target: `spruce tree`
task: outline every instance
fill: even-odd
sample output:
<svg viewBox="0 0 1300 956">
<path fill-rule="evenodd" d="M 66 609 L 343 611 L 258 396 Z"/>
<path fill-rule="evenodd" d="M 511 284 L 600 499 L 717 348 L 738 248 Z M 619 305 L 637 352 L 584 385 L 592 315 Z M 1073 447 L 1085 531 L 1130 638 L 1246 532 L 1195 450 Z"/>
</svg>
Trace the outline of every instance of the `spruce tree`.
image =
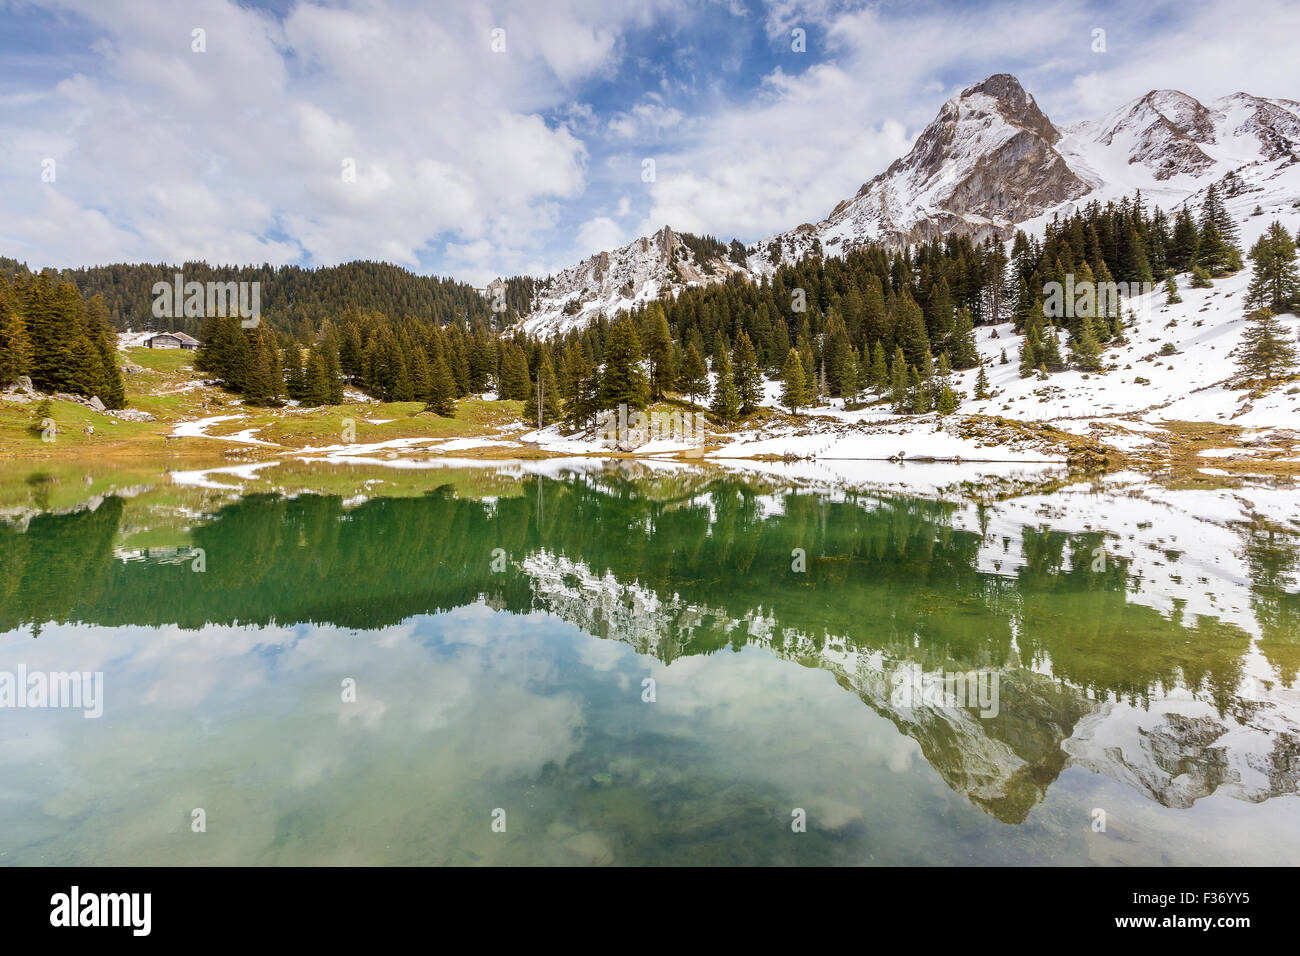
<svg viewBox="0 0 1300 956">
<path fill-rule="evenodd" d="M 1195 262 L 1199 240 L 1198 230 L 1189 210 L 1182 208 L 1175 218 L 1174 230 L 1168 257 L 1168 265 L 1177 273 L 1188 272 Z"/>
<path fill-rule="evenodd" d="M 643 357 L 638 337 L 631 320 L 624 320 L 615 324 L 611 329 L 604 355 L 604 366 L 601 378 L 600 408 L 616 409 L 624 403 L 631 409 L 643 409 L 647 402 L 647 386 L 646 377 L 641 365 Z"/>
<path fill-rule="evenodd" d="M 36 389 L 46 392 L 63 391 L 64 377 L 72 361 L 72 348 L 69 323 L 61 321 L 54 288 L 48 274 L 43 272 L 27 285 L 24 296 L 24 307 L 27 335 L 31 351 L 29 374 Z"/>
<path fill-rule="evenodd" d="M 561 386 L 565 403 L 565 417 L 572 428 L 585 427 L 596 410 L 599 393 L 599 385 L 594 366 L 581 342 L 573 342 L 566 352 Z"/>
<path fill-rule="evenodd" d="M 455 413 L 456 382 L 444 355 L 441 351 L 435 355 L 430 364 L 430 372 L 428 396 L 424 410 L 431 411 L 440 416 L 453 418 Z"/>
<path fill-rule="evenodd" d="M 1172 269 L 1166 279 L 1165 287 L 1166 301 L 1167 305 L 1177 304 L 1182 302 Z"/>
<path fill-rule="evenodd" d="M 1249 256 L 1253 264 L 1252 278 L 1246 296 L 1245 305 L 1248 310 L 1268 309 L 1276 314 L 1293 311 L 1300 300 L 1300 274 L 1297 270 L 1295 244 L 1286 229 L 1278 222 L 1274 222 L 1252 247 Z"/>
<path fill-rule="evenodd" d="M 537 380 L 531 388 L 530 395 L 524 406 L 524 420 L 533 425 L 538 425 L 539 391 L 541 412 L 540 426 L 544 427 L 558 420 L 560 416 L 560 392 L 553 366 L 547 353 L 543 351 L 537 368 Z"/>
<path fill-rule="evenodd" d="M 878 338 L 871 348 L 871 361 L 868 382 L 872 388 L 883 391 L 889 387 L 889 372 L 885 357 L 884 348 Z"/>
<path fill-rule="evenodd" d="M 317 407 L 331 404 L 330 385 L 328 365 L 325 356 L 319 348 L 313 347 L 310 351 L 302 376 L 302 380 L 299 391 L 299 399 L 304 406 Z M 297 345 L 293 344 L 292 349 L 297 352 Z"/>
<path fill-rule="evenodd" d="M 1204 268 L 1213 277 L 1224 276 L 1230 269 L 1230 250 L 1228 244 L 1222 239 L 1214 222 L 1210 220 L 1203 225 L 1198 243 L 1197 264 Z"/>
<path fill-rule="evenodd" d="M 431 373 L 429 368 L 427 356 L 423 347 L 412 342 L 409 348 L 410 359 L 408 363 L 409 372 L 412 388 L 412 396 L 414 400 L 427 403 L 429 395 Z"/>
<path fill-rule="evenodd" d="M 1019 373 L 1023 379 L 1033 375 L 1038 364 L 1038 343 L 1032 329 L 1021 347 L 1019 359 Z"/>
<path fill-rule="evenodd" d="M 755 352 L 747 334 L 743 330 L 737 337 L 734 349 L 734 367 L 733 372 L 740 416 L 747 416 L 757 410 L 763 397 L 763 380 Z"/>
<path fill-rule="evenodd" d="M 786 320 L 778 315 L 773 324 L 772 339 L 772 350 L 773 362 L 783 361 L 782 357 L 787 354 L 791 346 Z"/>
<path fill-rule="evenodd" d="M 692 405 L 697 404 L 697 397 L 708 392 L 709 384 L 707 368 L 703 359 L 693 343 L 689 343 L 685 350 L 677 384 L 678 389 L 685 394 Z"/>
<path fill-rule="evenodd" d="M 100 338 L 96 343 L 100 361 L 100 384 L 97 389 L 97 393 L 106 407 L 110 409 L 120 409 L 126 407 L 125 387 L 117 363 L 117 349 L 111 338 Z"/>
<path fill-rule="evenodd" d="M 0 276 L 0 389 L 13 384 L 19 377 L 27 374 L 31 358 L 31 348 L 24 320 L 16 301 L 16 295 L 2 276 Z"/>
<path fill-rule="evenodd" d="M 1241 381 L 1259 380 L 1270 381 L 1295 374 L 1298 359 L 1296 346 L 1291 342 L 1286 330 L 1269 309 L 1265 308 L 1251 313 L 1247 318 L 1247 324 L 1234 355 L 1237 359 Z"/>
<path fill-rule="evenodd" d="M 714 359 L 714 390 L 710 407 L 714 414 L 723 422 L 732 422 L 739 416 L 740 402 L 736 389 L 733 370 L 724 348 Z"/>
<path fill-rule="evenodd" d="M 288 398 L 295 401 L 303 401 L 305 392 L 305 375 L 301 358 L 301 353 L 297 342 L 291 341 L 284 346 L 281 362 L 284 375 L 285 392 Z"/>
<path fill-rule="evenodd" d="M 956 410 L 958 403 L 956 394 L 946 382 L 940 386 L 935 403 L 935 409 L 940 416 L 945 416 L 952 413 Z"/>
<path fill-rule="evenodd" d="M 673 360 L 673 342 L 666 317 L 662 307 L 656 305 L 651 311 L 647 331 L 646 355 L 650 362 L 650 384 L 652 399 L 656 401 L 661 400 L 665 389 L 671 386 L 674 377 Z"/>
<path fill-rule="evenodd" d="M 1075 366 L 1081 370 L 1090 371 L 1100 371 L 1102 367 L 1101 360 L 1101 350 L 1093 331 L 1091 321 L 1085 316 L 1081 322 L 1079 334 L 1071 341 L 1071 354 Z"/>
<path fill-rule="evenodd" d="M 975 367 L 979 362 L 972 317 L 970 311 L 963 307 L 958 310 L 955 324 L 950 341 L 951 364 L 954 369 L 963 370 Z"/>
<path fill-rule="evenodd" d="M 921 308 L 914 301 L 905 289 L 900 296 L 896 307 L 897 317 L 897 344 L 902 348 L 908 364 L 919 368 L 929 359 L 930 345 Z"/>
<path fill-rule="evenodd" d="M 1066 367 L 1061 354 L 1059 336 L 1055 327 L 1050 325 L 1044 330 L 1039 357 L 1040 362 L 1048 371 L 1055 372 L 1061 371 Z"/>
<path fill-rule="evenodd" d="M 942 278 L 938 283 L 932 285 L 930 291 L 925 312 L 925 321 L 928 338 L 931 345 L 937 352 L 948 346 L 948 338 L 954 328 L 954 307 L 947 280 Z"/>
<path fill-rule="evenodd" d="M 906 413 L 910 408 L 908 368 L 902 349 L 898 348 L 895 352 L 891 370 L 891 403 L 894 411 L 899 414 Z"/>
<path fill-rule="evenodd" d="M 909 369 L 909 392 L 911 400 L 910 410 L 912 414 L 924 414 L 930 410 L 931 404 L 927 382 L 918 369 L 914 366 Z"/>
<path fill-rule="evenodd" d="M 324 337 L 319 347 L 323 360 L 327 377 L 327 404 L 336 405 L 342 404 L 344 396 L 344 383 L 338 347 L 338 338 L 331 327 Z"/>
<path fill-rule="evenodd" d="M 807 400 L 807 386 L 804 376 L 802 360 L 794 349 L 790 349 L 782 367 L 781 378 L 783 384 L 782 391 L 782 401 L 787 407 L 791 414 L 797 414 L 799 409 L 805 405 Z"/>
<path fill-rule="evenodd" d="M 503 348 L 498 393 L 500 399 L 526 401 L 529 396 L 531 385 L 527 360 L 522 348 L 516 343 L 509 343 Z"/>
</svg>

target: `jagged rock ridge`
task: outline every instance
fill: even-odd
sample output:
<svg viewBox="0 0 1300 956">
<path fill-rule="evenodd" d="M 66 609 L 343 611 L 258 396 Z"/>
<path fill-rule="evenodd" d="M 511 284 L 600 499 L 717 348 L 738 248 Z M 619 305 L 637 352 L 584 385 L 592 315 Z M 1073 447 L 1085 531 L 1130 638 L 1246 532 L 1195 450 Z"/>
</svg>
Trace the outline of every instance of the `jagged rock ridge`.
<svg viewBox="0 0 1300 956">
<path fill-rule="evenodd" d="M 819 224 L 806 223 L 746 247 L 743 266 L 726 254 L 700 260 L 669 227 L 611 252 L 600 253 L 548 280 L 523 326 L 531 334 L 550 335 L 693 285 L 720 281 L 738 272 L 753 278 L 809 254 L 840 255 L 873 242 L 895 247 L 955 234 L 1004 240 L 1055 213 L 1069 214 L 1082 202 L 1111 200 L 1138 191 L 1168 208 L 1198 199 L 1209 184 L 1234 176 L 1234 188 L 1259 192 L 1275 184 L 1282 170 L 1300 160 L 1300 102 L 1235 93 L 1205 104 L 1176 90 L 1154 90 L 1097 119 L 1058 129 L 1013 75 L 997 74 L 951 98 L 917 138 L 911 150 L 839 204 Z"/>
</svg>

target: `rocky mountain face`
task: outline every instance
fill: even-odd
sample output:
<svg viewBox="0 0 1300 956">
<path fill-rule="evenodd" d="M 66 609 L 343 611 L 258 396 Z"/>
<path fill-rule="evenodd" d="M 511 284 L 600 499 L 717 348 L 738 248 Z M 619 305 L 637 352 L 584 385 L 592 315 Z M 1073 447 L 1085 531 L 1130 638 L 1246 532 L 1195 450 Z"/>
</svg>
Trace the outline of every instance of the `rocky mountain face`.
<svg viewBox="0 0 1300 956">
<path fill-rule="evenodd" d="M 1300 161 L 1300 102 L 1235 93 L 1205 104 L 1180 91 L 1154 90 L 1098 119 L 1059 129 L 1013 76 L 999 73 L 951 98 L 917 138 L 911 150 L 837 206 L 820 223 L 807 223 L 745 247 L 745 256 L 696 255 L 668 227 L 613 252 L 601 253 L 551 279 L 523 324 L 526 332 L 547 335 L 584 324 L 602 312 L 608 315 L 689 285 L 723 280 L 737 272 L 756 277 L 809 254 L 840 255 L 873 242 L 895 247 L 957 233 L 982 241 L 988 237 L 1007 240 L 1021 227 L 1031 231 L 1055 213 L 1068 214 L 1083 202 L 1113 200 L 1138 190 L 1167 209 L 1198 198 L 1209 184 L 1232 178 L 1232 195 L 1292 190 L 1286 169 Z"/>
<path fill-rule="evenodd" d="M 999 73 L 948 101 L 917 139 L 911 151 L 858 190 L 853 198 L 840 203 L 822 223 L 797 229 L 757 244 L 756 254 L 768 264 L 795 260 L 817 248 L 824 254 L 841 254 L 869 242 L 897 245 L 927 241 L 954 232 L 972 234 L 978 241 L 989 235 L 1007 238 L 1016 224 L 1066 200 L 1078 198 L 1090 189 L 1070 168 L 1055 147 L 1062 135 L 1013 76 Z"/>
<path fill-rule="evenodd" d="M 723 281 L 737 271 L 748 272 L 728 256 L 697 253 L 681 236 L 665 225 L 652 236 L 640 238 L 619 249 L 600 253 L 548 279 L 538 290 L 532 311 L 523 321 L 525 332 L 547 335 L 586 325 L 600 314 L 612 315 L 686 286 Z"/>
<path fill-rule="evenodd" d="M 1157 90 L 1122 106 L 1101 119 L 1079 123 L 1067 129 L 1060 150 L 1093 189 L 1146 186 L 1156 190 L 1183 182 L 1210 177 L 1217 179 L 1242 167 L 1281 160 L 1293 161 L 1300 146 L 1300 103 L 1288 100 L 1270 100 L 1239 92 L 1205 104 L 1177 90 Z"/>
</svg>

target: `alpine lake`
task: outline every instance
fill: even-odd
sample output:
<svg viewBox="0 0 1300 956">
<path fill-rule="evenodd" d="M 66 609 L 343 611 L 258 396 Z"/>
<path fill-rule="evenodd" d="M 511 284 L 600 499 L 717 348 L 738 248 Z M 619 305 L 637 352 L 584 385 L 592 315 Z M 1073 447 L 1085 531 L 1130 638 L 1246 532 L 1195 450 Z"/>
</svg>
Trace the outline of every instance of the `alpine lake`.
<svg viewBox="0 0 1300 956">
<path fill-rule="evenodd" d="M 1300 859 L 1300 524 L 1230 492 L 1173 492 L 1115 480 L 1073 479 L 1008 495 L 838 486 L 718 467 L 581 460 L 413 468 L 281 465 L 158 476 L 77 467 L 5 469 L 0 509 L 0 864 L 894 865 L 1285 864 Z M 31 695 L 31 675 L 99 675 L 93 710 Z M 927 481 L 926 465 L 907 465 L 905 481 Z"/>
</svg>

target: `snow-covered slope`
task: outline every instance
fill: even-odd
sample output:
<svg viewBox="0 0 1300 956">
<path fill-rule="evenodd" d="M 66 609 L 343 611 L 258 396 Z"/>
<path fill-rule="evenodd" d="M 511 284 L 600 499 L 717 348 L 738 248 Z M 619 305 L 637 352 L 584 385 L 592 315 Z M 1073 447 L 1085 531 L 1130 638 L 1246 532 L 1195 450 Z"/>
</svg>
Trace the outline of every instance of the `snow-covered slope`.
<svg viewBox="0 0 1300 956">
<path fill-rule="evenodd" d="M 980 240 L 990 234 L 1006 239 L 1016 224 L 1089 191 L 1090 186 L 1071 169 L 1056 147 L 1062 135 L 1013 76 L 999 73 L 953 97 L 919 136 L 911 151 L 862 187 L 854 198 L 841 202 L 821 224 L 803 226 L 756 244 L 755 257 L 768 266 L 797 260 L 818 246 L 824 254 L 838 255 L 871 241 L 891 245 L 924 241 L 953 232 L 970 233 Z"/>
<path fill-rule="evenodd" d="M 1300 179 L 1286 175 L 1300 160 L 1300 102 L 1235 93 L 1205 104 L 1177 90 L 1156 90 L 1123 105 L 1103 117 L 1057 130 L 1013 77 L 998 74 L 946 103 L 909 153 L 816 225 L 805 225 L 753 245 L 750 265 L 757 271 L 797 259 L 816 248 L 835 256 L 869 241 L 895 245 L 953 233 L 1010 238 L 1017 227 L 1038 232 L 1052 215 L 1070 213 L 1084 203 L 1117 199 L 1140 189 L 1146 198 L 1169 209 L 1200 197 L 1211 183 L 1221 183 L 1228 198 L 1264 190 L 1279 177 L 1285 181 L 1288 204 L 1300 200 Z"/>
<path fill-rule="evenodd" d="M 1237 219 L 1245 219 L 1256 204 L 1285 210 L 1300 209 L 1300 101 L 1234 93 L 1205 104 L 1178 90 L 1154 90 L 1100 118 L 1058 129 L 1013 76 L 998 73 L 949 100 L 917 139 L 912 149 L 815 224 L 806 223 L 748 246 L 744 268 L 725 255 L 701 263 L 668 227 L 613 252 L 603 252 L 547 281 L 523 329 L 547 336 L 694 284 L 723 280 L 736 271 L 755 277 L 814 252 L 837 256 L 868 243 L 914 243 L 953 233 L 1010 239 L 1018 227 L 1039 234 L 1048 220 L 1094 200 L 1104 202 L 1141 190 L 1147 200 L 1169 210 L 1189 202 L 1197 207 L 1208 185 L 1217 184 Z"/>
<path fill-rule="evenodd" d="M 697 256 L 681 237 L 666 226 L 650 237 L 642 237 L 619 249 L 601 253 L 546 280 L 539 289 L 532 312 L 522 321 L 523 330 L 530 334 L 545 336 L 584 326 L 603 313 L 610 316 L 684 287 L 724 281 L 735 272 L 745 270 L 725 256 Z"/>
</svg>

